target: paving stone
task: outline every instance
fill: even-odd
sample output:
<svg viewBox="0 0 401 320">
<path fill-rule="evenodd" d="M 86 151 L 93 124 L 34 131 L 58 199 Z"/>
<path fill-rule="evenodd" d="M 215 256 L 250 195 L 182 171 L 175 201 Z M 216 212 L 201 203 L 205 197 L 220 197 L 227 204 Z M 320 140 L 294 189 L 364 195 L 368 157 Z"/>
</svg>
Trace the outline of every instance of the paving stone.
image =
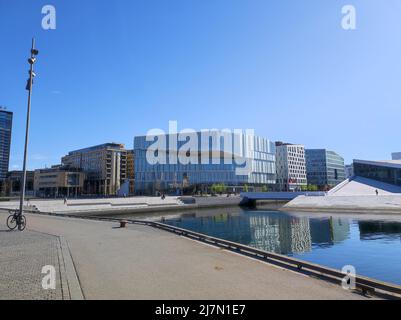
<svg viewBox="0 0 401 320">
<path fill-rule="evenodd" d="M 15 300 L 20 300 L 24 299 L 33 300 L 60 300 L 67 297 L 63 297 L 59 258 L 60 246 L 59 238 L 55 236 L 40 233 L 27 230 L 23 232 L 15 231 L 8 231 L 2 220 L 0 226 L 0 300 L 10 299 Z M 56 271 L 56 290 L 46 290 L 42 288 L 42 280 L 45 275 L 41 273 L 42 268 L 47 265 L 51 265 L 55 267 Z"/>
</svg>

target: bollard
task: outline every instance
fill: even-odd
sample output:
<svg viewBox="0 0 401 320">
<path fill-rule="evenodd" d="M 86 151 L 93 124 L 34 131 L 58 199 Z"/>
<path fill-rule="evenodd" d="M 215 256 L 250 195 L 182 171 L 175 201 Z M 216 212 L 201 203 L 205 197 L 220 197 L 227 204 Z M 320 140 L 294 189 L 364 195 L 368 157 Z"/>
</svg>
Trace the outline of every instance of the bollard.
<svg viewBox="0 0 401 320">
<path fill-rule="evenodd" d="M 125 228 L 127 223 L 129 223 L 125 220 L 121 220 L 120 223 L 120 228 Z"/>
</svg>

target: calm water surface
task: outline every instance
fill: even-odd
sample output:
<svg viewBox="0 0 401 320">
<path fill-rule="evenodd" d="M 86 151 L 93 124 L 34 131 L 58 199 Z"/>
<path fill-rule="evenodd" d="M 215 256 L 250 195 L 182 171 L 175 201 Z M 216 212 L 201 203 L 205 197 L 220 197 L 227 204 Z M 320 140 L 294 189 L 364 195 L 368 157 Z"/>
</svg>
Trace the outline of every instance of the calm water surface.
<svg viewBox="0 0 401 320">
<path fill-rule="evenodd" d="M 328 216 L 318 217 L 311 215 L 302 215 L 270 211 L 241 211 L 233 213 L 220 213 L 211 215 L 194 213 L 181 215 L 173 218 L 167 218 L 166 223 L 179 227 L 277 253 L 338 269 L 346 265 L 355 265 L 358 274 L 401 285 L 401 222 L 371 219 L 364 220 L 363 216 L 350 217 L 346 216 Z"/>
</svg>

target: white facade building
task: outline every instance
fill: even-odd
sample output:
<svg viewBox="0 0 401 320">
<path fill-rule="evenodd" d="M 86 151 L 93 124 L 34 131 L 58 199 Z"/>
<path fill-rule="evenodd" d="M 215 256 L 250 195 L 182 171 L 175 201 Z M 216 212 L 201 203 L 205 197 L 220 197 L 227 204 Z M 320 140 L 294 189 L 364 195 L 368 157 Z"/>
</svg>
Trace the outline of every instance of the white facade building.
<svg viewBox="0 0 401 320">
<path fill-rule="evenodd" d="M 277 186 L 280 191 L 295 191 L 299 190 L 303 187 L 307 186 L 306 164 L 305 157 L 305 147 L 302 145 L 298 145 L 286 143 L 278 142 L 276 144 L 276 164 L 277 182 Z"/>
</svg>

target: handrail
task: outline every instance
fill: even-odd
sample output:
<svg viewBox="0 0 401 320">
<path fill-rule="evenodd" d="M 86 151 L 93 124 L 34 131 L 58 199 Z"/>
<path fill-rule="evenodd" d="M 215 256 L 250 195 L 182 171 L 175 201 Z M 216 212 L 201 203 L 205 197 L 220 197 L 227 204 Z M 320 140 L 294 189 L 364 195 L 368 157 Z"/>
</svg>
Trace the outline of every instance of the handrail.
<svg viewBox="0 0 401 320">
<path fill-rule="evenodd" d="M 334 277 L 337 281 L 341 282 L 346 275 L 338 270 L 301 260 L 283 255 L 262 250 L 226 240 L 184 229 L 169 225 L 153 221 L 127 220 L 132 223 L 137 224 L 146 225 L 174 233 L 214 245 L 239 253 L 251 254 L 259 259 L 261 258 L 265 260 L 273 260 L 289 266 L 297 268 L 299 270 L 305 270 L 327 276 Z M 357 288 L 361 289 L 365 293 L 370 292 L 374 293 L 377 289 L 391 294 L 401 295 L 401 286 L 396 285 L 358 275 L 357 274 L 355 279 Z"/>
</svg>

